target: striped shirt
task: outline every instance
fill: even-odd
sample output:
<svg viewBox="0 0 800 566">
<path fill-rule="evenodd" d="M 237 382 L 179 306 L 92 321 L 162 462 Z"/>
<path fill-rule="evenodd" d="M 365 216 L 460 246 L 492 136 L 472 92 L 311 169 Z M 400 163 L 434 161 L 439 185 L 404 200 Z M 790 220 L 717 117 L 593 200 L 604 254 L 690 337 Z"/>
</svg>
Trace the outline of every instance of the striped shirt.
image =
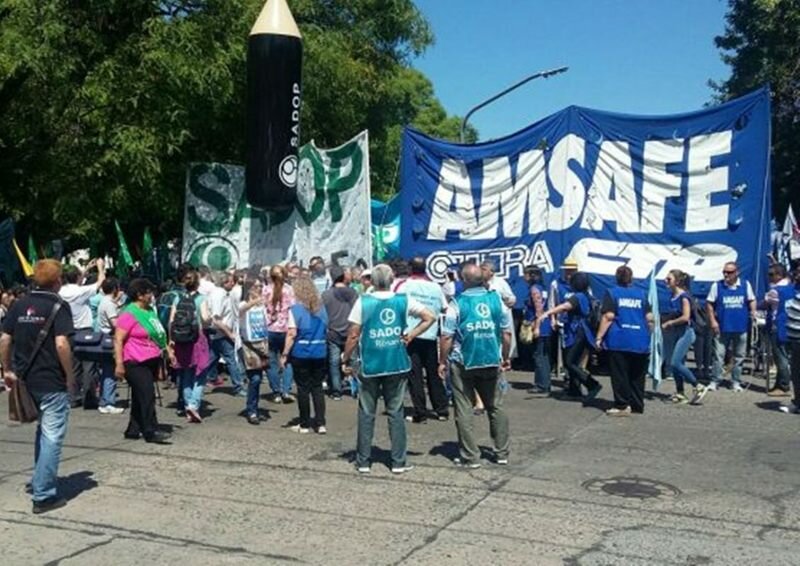
<svg viewBox="0 0 800 566">
<path fill-rule="evenodd" d="M 787 315 L 787 336 L 790 341 L 800 341 L 800 292 L 795 297 L 787 302 L 785 307 Z"/>
</svg>

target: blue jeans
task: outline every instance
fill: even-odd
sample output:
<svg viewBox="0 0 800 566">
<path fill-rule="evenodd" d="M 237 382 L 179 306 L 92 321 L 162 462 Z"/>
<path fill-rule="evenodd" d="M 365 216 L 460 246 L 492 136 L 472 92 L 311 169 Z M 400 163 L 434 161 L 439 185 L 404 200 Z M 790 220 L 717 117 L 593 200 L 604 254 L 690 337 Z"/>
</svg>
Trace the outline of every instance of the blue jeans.
<svg viewBox="0 0 800 566">
<path fill-rule="evenodd" d="M 70 396 L 69 392 L 39 393 L 31 390 L 31 394 L 38 406 L 39 418 L 36 434 L 34 464 L 34 471 L 32 479 L 33 502 L 40 502 L 57 496 L 57 478 L 63 442 L 66 435 L 68 419 L 70 408 Z"/>
<path fill-rule="evenodd" d="M 207 371 L 203 371 L 200 375 L 197 375 L 196 368 L 178 369 L 179 382 L 182 393 L 184 408 L 199 411 L 202 403 L 203 393 L 207 375 Z"/>
<path fill-rule="evenodd" d="M 391 443 L 391 452 L 392 468 L 398 468 L 406 465 L 407 443 L 403 404 L 408 376 L 404 374 L 362 379 L 360 388 L 358 418 L 357 447 L 357 453 L 356 462 L 358 467 L 369 466 L 371 461 L 371 453 L 378 397 L 382 396 L 388 418 L 389 432 Z"/>
<path fill-rule="evenodd" d="M 674 346 L 671 359 L 671 364 L 672 374 L 676 383 L 676 390 L 682 394 L 684 387 L 684 381 L 694 386 L 698 385 L 694 375 L 685 364 L 685 360 L 688 352 L 695 340 L 695 331 L 691 326 L 685 325 L 682 330 L 677 328 L 676 332 Z"/>
<path fill-rule="evenodd" d="M 733 351 L 734 365 L 731 372 L 731 378 L 734 383 L 740 383 L 743 363 L 744 361 L 747 337 L 747 332 L 743 333 L 723 333 L 713 338 L 713 347 L 714 357 L 712 379 L 713 383 L 719 383 L 722 376 L 723 368 L 727 347 L 730 346 Z"/>
<path fill-rule="evenodd" d="M 770 338 L 771 338 L 772 351 L 777 371 L 775 386 L 785 390 L 789 390 L 791 382 L 789 345 L 785 342 L 782 343 L 778 341 L 777 335 L 773 333 Z"/>
<path fill-rule="evenodd" d="M 549 336 L 540 337 L 533 342 L 533 356 L 535 375 L 535 379 L 534 383 L 538 388 L 546 391 L 550 391 L 551 385 L 549 350 Z"/>
<path fill-rule="evenodd" d="M 117 379 L 114 374 L 115 365 L 113 360 L 103 360 L 101 363 L 101 395 L 99 403 L 99 407 L 115 406 L 117 398 Z"/>
<path fill-rule="evenodd" d="M 247 416 L 258 415 L 258 403 L 260 395 L 260 388 L 263 377 L 263 370 L 247 370 L 248 383 L 248 387 L 246 403 L 246 412 Z"/>
<path fill-rule="evenodd" d="M 329 340 L 327 343 L 328 350 L 328 358 L 329 392 L 333 395 L 341 395 L 342 391 L 341 357 L 343 348 L 338 344 Z"/>
<path fill-rule="evenodd" d="M 278 359 L 283 351 L 285 345 L 286 333 L 274 332 L 268 332 L 268 346 L 271 354 L 269 358 L 269 366 L 267 374 L 270 387 L 273 393 L 284 396 L 291 393 L 293 380 L 292 377 L 292 367 L 288 363 L 281 375 L 279 367 Z"/>
<path fill-rule="evenodd" d="M 244 377 L 238 361 L 238 357 L 236 354 L 234 342 L 226 337 L 224 338 L 216 338 L 210 342 L 210 345 L 212 354 L 211 367 L 216 368 L 218 360 L 222 358 L 225 362 L 231 383 L 234 389 L 234 393 L 238 393 L 243 387 Z"/>
</svg>

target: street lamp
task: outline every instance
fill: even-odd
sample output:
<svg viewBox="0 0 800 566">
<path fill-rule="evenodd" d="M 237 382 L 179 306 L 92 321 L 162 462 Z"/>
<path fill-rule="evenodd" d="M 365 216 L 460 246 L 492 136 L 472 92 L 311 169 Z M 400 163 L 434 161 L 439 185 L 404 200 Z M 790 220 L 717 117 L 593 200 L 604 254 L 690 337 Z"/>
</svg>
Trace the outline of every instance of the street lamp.
<svg viewBox="0 0 800 566">
<path fill-rule="evenodd" d="M 462 122 L 460 132 L 460 140 L 462 144 L 465 143 L 465 130 L 469 119 L 473 113 L 482 108 L 531 81 L 538 78 L 548 78 L 551 76 L 568 71 L 568 67 L 564 66 L 559 68 L 545 71 L 541 71 L 527 77 L 486 100 L 475 106 L 467 113 Z"/>
</svg>

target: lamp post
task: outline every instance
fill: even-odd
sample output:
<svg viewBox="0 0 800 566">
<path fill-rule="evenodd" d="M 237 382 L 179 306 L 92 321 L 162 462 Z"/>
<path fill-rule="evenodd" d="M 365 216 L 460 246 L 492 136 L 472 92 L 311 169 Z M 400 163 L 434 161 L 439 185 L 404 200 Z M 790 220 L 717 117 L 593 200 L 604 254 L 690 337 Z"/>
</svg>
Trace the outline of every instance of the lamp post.
<svg viewBox="0 0 800 566">
<path fill-rule="evenodd" d="M 462 144 L 465 143 L 465 131 L 469 118 L 478 110 L 486 106 L 531 81 L 538 78 L 548 78 L 551 76 L 568 71 L 568 67 L 564 66 L 559 68 L 538 72 L 525 78 L 513 85 L 487 99 L 470 109 L 462 121 L 460 132 L 460 140 Z"/>
</svg>

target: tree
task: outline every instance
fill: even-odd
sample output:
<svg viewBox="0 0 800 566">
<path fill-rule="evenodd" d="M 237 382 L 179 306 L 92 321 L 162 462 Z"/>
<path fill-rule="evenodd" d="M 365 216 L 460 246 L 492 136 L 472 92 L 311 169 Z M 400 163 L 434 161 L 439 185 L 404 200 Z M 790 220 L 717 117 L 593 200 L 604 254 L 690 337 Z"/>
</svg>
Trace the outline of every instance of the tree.
<svg viewBox="0 0 800 566">
<path fill-rule="evenodd" d="M 21 233 L 33 231 L 39 241 L 69 234 L 77 245 L 114 241 L 113 220 L 119 220 L 128 236 L 138 240 L 147 224 L 163 235 L 180 235 L 186 166 L 193 161 L 244 162 L 245 40 L 265 0 L 0 0 L 0 212 L 18 219 Z M 433 40 L 429 26 L 411 0 L 297 0 L 290 2 L 304 38 L 304 100 L 301 139 L 325 146 L 338 145 L 363 128 L 370 129 L 373 184 L 379 194 L 393 190 L 401 125 L 414 122 L 433 135 L 449 134 L 453 121 L 437 102 L 429 81 L 409 65 L 412 57 L 421 53 Z"/>
<path fill-rule="evenodd" d="M 783 214 L 789 202 L 800 206 L 800 161 L 796 158 L 800 147 L 800 0 L 729 0 L 725 33 L 715 38 L 715 44 L 722 52 L 723 61 L 731 67 L 731 77 L 719 83 L 712 82 L 719 101 L 729 100 L 769 83 L 771 91 L 772 115 L 772 166 L 773 214 Z"/>
</svg>

